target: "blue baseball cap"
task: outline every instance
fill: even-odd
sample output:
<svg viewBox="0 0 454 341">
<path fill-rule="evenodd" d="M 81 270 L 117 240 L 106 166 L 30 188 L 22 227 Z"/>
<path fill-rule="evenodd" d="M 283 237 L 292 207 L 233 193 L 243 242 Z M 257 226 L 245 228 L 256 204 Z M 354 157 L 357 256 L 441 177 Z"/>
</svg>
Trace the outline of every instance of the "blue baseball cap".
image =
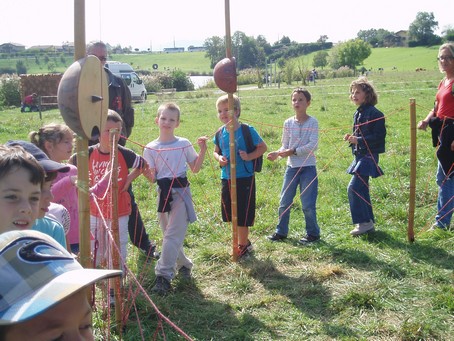
<svg viewBox="0 0 454 341">
<path fill-rule="evenodd" d="M 99 280 L 121 275 L 122 270 L 84 269 L 69 252 L 51 237 L 38 231 L 30 230 L 15 230 L 0 234 L 0 325 L 8 325 L 30 319 L 44 312 L 85 287 Z"/>
<path fill-rule="evenodd" d="M 70 167 L 52 160 L 39 148 L 37 146 L 30 142 L 19 140 L 10 140 L 4 145 L 9 146 L 20 146 L 35 157 L 35 159 L 39 162 L 46 172 L 62 172 L 62 173 L 70 171 Z"/>
</svg>

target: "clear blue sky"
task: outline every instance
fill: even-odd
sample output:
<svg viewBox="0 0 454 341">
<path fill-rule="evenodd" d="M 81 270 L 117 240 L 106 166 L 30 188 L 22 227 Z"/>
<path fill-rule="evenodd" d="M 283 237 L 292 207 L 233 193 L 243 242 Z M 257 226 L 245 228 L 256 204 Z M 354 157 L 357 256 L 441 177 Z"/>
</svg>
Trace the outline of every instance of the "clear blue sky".
<svg viewBox="0 0 454 341">
<path fill-rule="evenodd" d="M 236 31 L 243 31 L 246 35 L 256 37 L 261 34 L 272 44 L 284 35 L 297 42 L 314 42 L 322 35 L 327 35 L 331 42 L 344 41 L 355 37 L 360 29 L 382 28 L 392 31 L 407 30 L 410 24 L 416 17 L 417 12 L 433 12 L 439 27 L 435 33 L 439 34 L 448 26 L 454 27 L 453 0 L 413 0 L 409 1 L 397 0 L 383 0 L 374 2 L 344 0 L 307 1 L 285 0 L 274 1 L 254 0 L 230 0 L 230 26 L 232 34 Z M 202 45 L 205 39 L 214 36 L 224 37 L 225 31 L 225 0 L 214 0 L 85 0 L 86 14 L 85 22 L 86 32 L 86 42 L 102 40 L 113 45 L 129 46 L 143 50 L 150 48 L 155 51 L 168 47 L 186 47 L 190 45 Z M 0 21 L 0 43 L 11 42 L 22 44 L 26 46 L 50 44 L 59 45 L 67 41 L 74 41 L 74 0 L 4 0 L 1 6 L 3 15 Z"/>
</svg>

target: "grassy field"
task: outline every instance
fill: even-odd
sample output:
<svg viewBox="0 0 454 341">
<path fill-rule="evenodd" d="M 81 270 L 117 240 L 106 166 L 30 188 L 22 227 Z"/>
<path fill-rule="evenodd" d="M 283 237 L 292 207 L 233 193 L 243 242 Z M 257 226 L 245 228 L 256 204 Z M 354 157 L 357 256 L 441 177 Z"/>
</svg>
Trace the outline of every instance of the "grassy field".
<svg viewBox="0 0 454 341">
<path fill-rule="evenodd" d="M 352 159 L 350 150 L 341 137 L 350 130 L 354 106 L 348 101 L 348 86 L 352 79 L 321 80 L 314 86 L 308 86 L 314 98 L 308 112 L 320 121 L 320 145 L 316 154 L 319 178 L 318 219 L 322 234 L 322 241 L 306 247 L 299 246 L 297 241 L 304 233 L 304 219 L 300 204 L 297 200 L 292 208 L 289 239 L 281 243 L 271 243 L 264 238 L 274 231 L 285 162 L 264 162 L 264 169 L 257 177 L 257 207 L 256 224 L 251 230 L 250 238 L 255 248 L 254 256 L 237 264 L 231 260 L 231 233 L 229 225 L 222 223 L 220 212 L 220 171 L 209 151 L 200 174 L 189 174 L 198 221 L 190 225 L 185 243 L 185 251 L 194 261 L 194 280 L 189 282 L 178 279 L 174 281 L 175 292 L 165 297 L 150 297 L 163 314 L 195 340 L 452 340 L 454 335 L 454 267 L 453 232 L 428 232 L 436 213 L 437 188 L 435 182 L 436 159 L 429 132 L 417 132 L 417 190 L 414 244 L 407 241 L 409 193 L 410 145 L 409 98 L 416 98 L 417 120 L 423 118 L 430 109 L 441 74 L 437 71 L 415 72 L 387 72 L 384 56 L 372 63 L 384 67 L 386 72 L 369 75 L 379 93 L 378 108 L 385 113 L 387 130 L 386 153 L 379 159 L 385 175 L 371 181 L 371 195 L 377 222 L 377 232 L 358 238 L 350 238 L 351 221 L 346 190 L 350 177 L 345 171 Z M 283 120 L 293 115 L 290 100 L 291 86 L 279 88 L 243 88 L 238 92 L 242 102 L 242 120 L 256 127 L 272 152 L 279 147 Z M 219 126 L 214 103 L 220 92 L 211 89 L 178 94 L 165 99 L 177 102 L 182 110 L 181 124 L 176 133 L 195 142 L 198 136 L 208 135 L 211 139 Z M 130 292 L 127 300 L 129 316 L 123 340 L 153 339 L 180 340 L 184 339 L 166 323 L 161 324 L 150 302 L 141 293 L 136 299 Z M 57 111 L 46 111 L 41 122 L 36 113 L 21 113 L 18 109 L 0 112 L 0 139 L 25 138 L 30 130 L 35 130 L 45 123 L 62 120 Z M 154 118 L 160 99 L 151 95 L 146 103 L 136 105 L 136 124 L 128 146 L 141 154 L 143 145 L 156 138 L 157 134 Z M 136 198 L 151 237 L 161 246 L 161 233 L 157 225 L 155 189 L 142 177 L 135 181 Z M 130 247 L 128 264 L 145 290 L 150 293 L 154 278 L 153 265 L 146 264 L 136 248 Z M 105 316 L 100 310 L 96 315 L 95 324 L 98 340 L 106 339 Z M 126 282 L 133 288 L 138 287 L 130 275 Z"/>
<path fill-rule="evenodd" d="M 205 52 L 186 52 L 182 53 L 175 53 L 129 54 L 111 55 L 109 59 L 129 63 L 136 69 L 153 71 L 153 65 L 158 64 L 158 71 L 179 69 L 185 72 L 199 75 L 212 73 L 209 59 L 205 57 Z M 399 71 L 413 71 L 417 68 L 424 68 L 428 70 L 436 70 L 437 47 L 430 48 L 422 47 L 416 47 L 414 48 L 380 48 L 372 49 L 372 54 L 364 62 L 364 67 L 376 69 L 382 68 L 389 72 L 394 68 Z M 33 74 L 50 72 L 47 66 L 41 58 L 39 66 L 36 64 L 34 58 L 29 58 L 24 60 L 28 73 Z M 73 61 L 71 57 L 66 57 L 64 64 L 59 58 L 51 58 L 50 62 L 54 64 L 56 72 L 64 72 Z M 11 59 L 0 59 L 0 67 L 11 67 L 15 70 L 18 59 L 13 58 Z M 314 53 L 301 57 L 308 66 L 312 67 Z"/>
</svg>

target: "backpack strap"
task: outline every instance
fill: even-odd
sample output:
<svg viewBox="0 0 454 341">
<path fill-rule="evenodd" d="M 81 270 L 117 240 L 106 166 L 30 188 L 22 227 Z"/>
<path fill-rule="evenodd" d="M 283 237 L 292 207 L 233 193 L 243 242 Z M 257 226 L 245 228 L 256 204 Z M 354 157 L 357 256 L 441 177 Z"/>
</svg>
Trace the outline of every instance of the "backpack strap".
<svg viewBox="0 0 454 341">
<path fill-rule="evenodd" d="M 252 136 L 250 130 L 249 125 L 241 123 L 241 125 L 243 137 L 245 141 L 247 152 L 250 153 L 254 151 L 256 147 L 254 145 L 252 140 Z"/>
<path fill-rule="evenodd" d="M 247 152 L 250 153 L 254 151 L 256 147 L 253 143 L 252 136 L 250 130 L 249 125 L 241 123 L 241 126 L 243 137 L 245 141 Z M 220 145 L 220 139 L 222 127 L 220 128 L 219 128 L 215 134 L 215 143 L 218 147 L 220 152 L 217 154 L 222 155 L 222 151 Z"/>
<path fill-rule="evenodd" d="M 220 146 L 220 137 L 222 128 L 223 127 L 219 128 L 215 134 L 215 144 L 218 148 L 219 150 L 218 154 L 221 155 L 222 155 L 222 150 Z"/>
</svg>

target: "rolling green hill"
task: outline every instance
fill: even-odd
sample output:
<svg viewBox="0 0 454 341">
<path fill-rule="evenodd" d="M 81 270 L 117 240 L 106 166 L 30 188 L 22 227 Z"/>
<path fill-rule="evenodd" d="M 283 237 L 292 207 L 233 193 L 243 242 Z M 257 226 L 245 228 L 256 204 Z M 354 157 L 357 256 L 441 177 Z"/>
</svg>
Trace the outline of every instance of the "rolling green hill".
<svg viewBox="0 0 454 341">
<path fill-rule="evenodd" d="M 123 54 L 111 55 L 109 59 L 129 63 L 136 69 L 152 71 L 154 63 L 158 65 L 158 70 L 171 70 L 178 69 L 188 73 L 203 75 L 211 73 L 210 63 L 209 59 L 205 57 L 205 52 L 184 52 L 182 53 L 161 53 L 139 54 Z M 436 59 L 438 47 L 417 47 L 413 48 L 378 48 L 372 49 L 372 55 L 364 61 L 364 67 L 375 69 L 382 68 L 386 70 L 391 70 L 395 68 L 400 71 L 412 71 L 417 68 L 421 68 L 429 70 L 436 70 L 437 66 Z M 8 59 L 0 59 L 0 67 L 10 67 L 15 69 L 18 60 L 23 60 L 27 68 L 28 73 L 33 74 L 50 72 L 48 66 L 42 59 L 39 65 L 37 65 L 34 58 L 12 58 Z M 66 57 L 64 65 L 59 58 L 50 58 L 49 63 L 55 64 L 55 72 L 64 72 L 73 61 L 70 57 Z M 311 67 L 314 53 L 301 57 L 305 63 Z"/>
</svg>

